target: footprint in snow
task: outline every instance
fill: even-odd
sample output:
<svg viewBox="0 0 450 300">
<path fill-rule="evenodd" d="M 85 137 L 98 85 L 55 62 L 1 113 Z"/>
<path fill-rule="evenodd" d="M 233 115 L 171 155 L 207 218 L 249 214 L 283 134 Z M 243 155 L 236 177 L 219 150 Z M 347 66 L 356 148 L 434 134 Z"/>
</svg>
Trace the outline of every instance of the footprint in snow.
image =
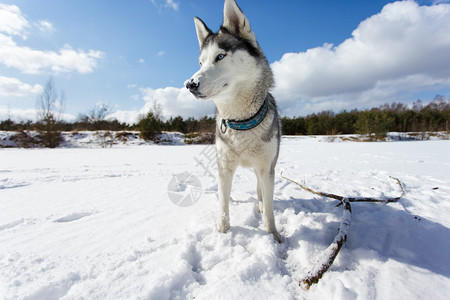
<svg viewBox="0 0 450 300">
<path fill-rule="evenodd" d="M 9 229 L 15 227 L 24 223 L 24 219 L 23 218 L 21 219 L 10 222 L 6 224 L 0 225 L 0 231 L 7 229 Z"/>
<path fill-rule="evenodd" d="M 87 216 L 89 216 L 95 214 L 95 212 L 88 212 L 84 211 L 86 212 L 75 212 L 60 218 L 59 218 L 53 221 L 59 223 L 63 223 L 75 221 Z"/>
</svg>

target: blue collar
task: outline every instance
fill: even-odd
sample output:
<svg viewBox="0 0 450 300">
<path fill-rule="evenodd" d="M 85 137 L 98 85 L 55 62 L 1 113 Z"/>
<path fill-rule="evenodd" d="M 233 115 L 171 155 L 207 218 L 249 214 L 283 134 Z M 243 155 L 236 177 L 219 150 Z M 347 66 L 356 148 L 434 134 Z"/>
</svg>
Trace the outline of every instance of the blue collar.
<svg viewBox="0 0 450 300">
<path fill-rule="evenodd" d="M 264 119 L 267 114 L 268 110 L 269 102 L 269 96 L 267 96 L 264 102 L 264 103 L 256 114 L 248 119 L 236 121 L 237 120 L 232 120 L 222 119 L 220 130 L 224 133 L 225 133 L 228 127 L 235 130 L 242 131 L 249 130 L 254 128 L 260 124 Z"/>
</svg>

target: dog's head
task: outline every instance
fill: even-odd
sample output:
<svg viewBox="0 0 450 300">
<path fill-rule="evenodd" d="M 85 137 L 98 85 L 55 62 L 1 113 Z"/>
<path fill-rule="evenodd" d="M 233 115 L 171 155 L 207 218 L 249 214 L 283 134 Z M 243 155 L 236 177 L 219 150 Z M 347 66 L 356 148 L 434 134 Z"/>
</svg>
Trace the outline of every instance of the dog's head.
<svg viewBox="0 0 450 300">
<path fill-rule="evenodd" d="M 200 66 L 200 70 L 193 75 L 185 84 L 192 94 L 201 99 L 210 99 L 219 102 L 230 102 L 241 93 L 252 92 L 251 89 L 264 80 L 262 79 L 263 73 L 270 74 L 269 82 L 268 86 L 272 85 L 272 78 L 270 68 L 265 57 L 260 48 L 253 32 L 250 27 L 248 20 L 234 0 L 225 0 L 223 18 L 223 23 L 220 29 L 217 33 L 213 33 L 200 18 L 194 18 L 195 26 L 201 52 L 199 60 Z"/>
</svg>

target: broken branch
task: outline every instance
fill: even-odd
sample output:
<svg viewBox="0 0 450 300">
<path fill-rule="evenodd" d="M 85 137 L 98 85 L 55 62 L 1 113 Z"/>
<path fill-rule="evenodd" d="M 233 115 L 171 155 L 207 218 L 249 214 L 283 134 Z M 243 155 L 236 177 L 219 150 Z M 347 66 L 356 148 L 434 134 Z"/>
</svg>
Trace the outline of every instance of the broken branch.
<svg viewBox="0 0 450 300">
<path fill-rule="evenodd" d="M 402 192 L 400 196 L 396 197 L 379 199 L 370 197 L 345 197 L 333 194 L 316 191 L 305 186 L 295 181 L 283 176 L 283 174 L 280 176 L 287 180 L 292 182 L 301 187 L 301 188 L 314 194 L 329 198 L 335 199 L 341 201 L 337 206 L 339 206 L 343 204 L 343 200 L 344 198 L 348 200 L 348 202 L 381 202 L 386 203 L 395 202 L 404 196 L 406 192 L 402 184 L 398 178 L 392 177 L 391 178 L 395 180 L 397 180 L 396 181 L 400 187 Z"/>
<path fill-rule="evenodd" d="M 347 240 L 347 236 L 351 221 L 351 214 L 352 212 L 350 202 L 385 202 L 383 203 L 395 202 L 405 195 L 406 191 L 398 178 L 390 177 L 396 180 L 402 191 L 401 196 L 382 199 L 379 199 L 367 197 L 355 197 L 349 198 L 333 194 L 325 193 L 313 190 L 295 181 L 283 176 L 283 172 L 281 176 L 285 179 L 314 194 L 338 200 L 341 202 L 336 206 L 344 205 L 344 210 L 341 222 L 336 236 L 330 245 L 322 254 L 313 267 L 302 280 L 300 280 L 299 285 L 308 290 L 312 284 L 317 283 L 323 275 L 331 266 L 337 256 L 343 245 Z"/>
</svg>

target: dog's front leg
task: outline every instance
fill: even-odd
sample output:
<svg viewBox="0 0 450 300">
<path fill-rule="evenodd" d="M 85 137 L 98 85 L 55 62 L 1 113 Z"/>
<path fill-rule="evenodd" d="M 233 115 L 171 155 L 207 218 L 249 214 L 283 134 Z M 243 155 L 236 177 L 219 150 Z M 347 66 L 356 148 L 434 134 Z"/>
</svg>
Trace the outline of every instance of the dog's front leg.
<svg viewBox="0 0 450 300">
<path fill-rule="evenodd" d="M 218 190 L 219 196 L 220 214 L 218 222 L 218 230 L 223 233 L 225 233 L 229 230 L 230 226 L 229 207 L 230 194 L 231 190 L 232 180 L 234 174 L 235 168 L 225 167 L 219 163 L 219 179 Z"/>
<path fill-rule="evenodd" d="M 262 193 L 263 207 L 263 214 L 264 222 L 267 232 L 273 235 L 275 240 L 280 243 L 282 243 L 283 239 L 276 229 L 273 210 L 273 203 L 274 181 L 274 170 L 264 170 L 256 171 L 260 188 Z"/>
<path fill-rule="evenodd" d="M 259 205 L 259 213 L 262 214 L 263 214 L 264 210 L 264 205 L 261 186 L 261 181 L 260 176 L 257 176 L 257 197 Z"/>
</svg>

